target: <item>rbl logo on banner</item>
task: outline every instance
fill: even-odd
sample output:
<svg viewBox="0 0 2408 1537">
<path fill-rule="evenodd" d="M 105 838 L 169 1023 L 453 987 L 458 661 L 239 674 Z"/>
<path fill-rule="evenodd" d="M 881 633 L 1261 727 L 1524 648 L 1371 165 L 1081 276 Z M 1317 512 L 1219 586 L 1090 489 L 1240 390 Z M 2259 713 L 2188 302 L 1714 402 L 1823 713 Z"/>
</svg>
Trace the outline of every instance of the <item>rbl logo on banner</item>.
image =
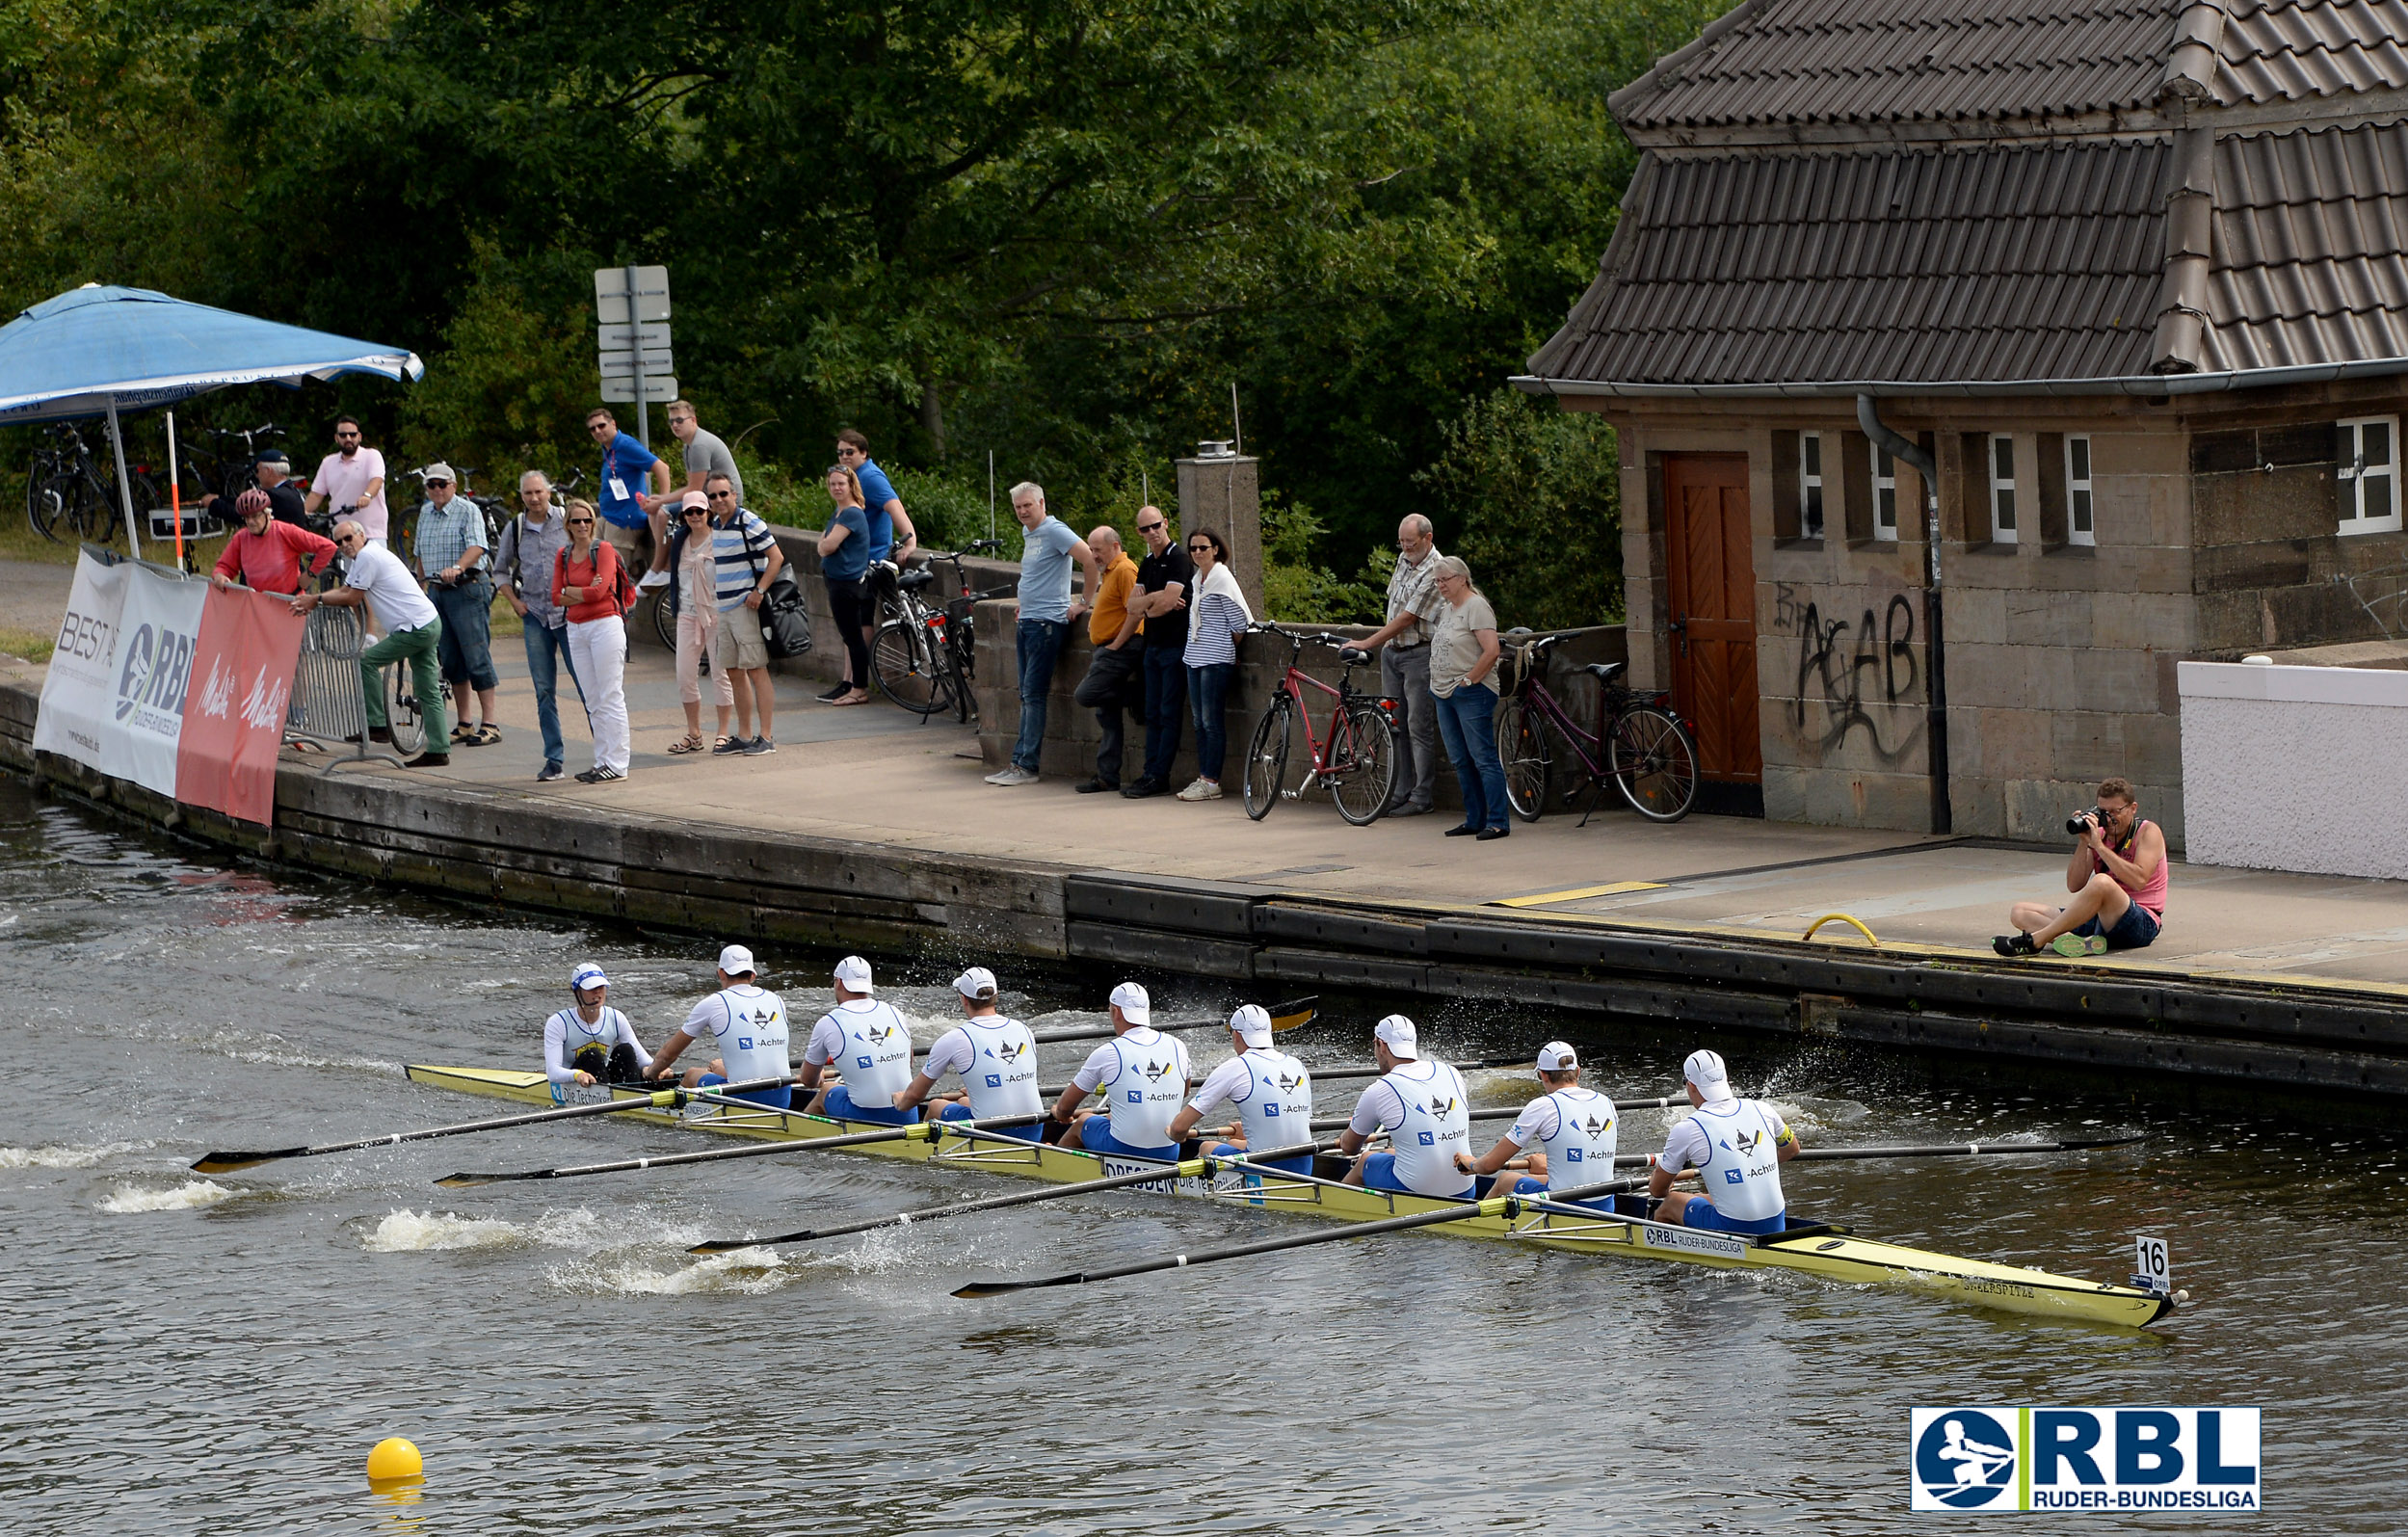
<svg viewBox="0 0 2408 1537">
<path fill-rule="evenodd" d="M 2163 1510 L 2256 1511 L 2262 1508 L 2259 1408 L 2142 1407 L 2110 1409 L 1966 1406 L 1911 1410 L 1911 1508 L 1917 1511 L 2074 1510 L 2130 1512 Z"/>
</svg>

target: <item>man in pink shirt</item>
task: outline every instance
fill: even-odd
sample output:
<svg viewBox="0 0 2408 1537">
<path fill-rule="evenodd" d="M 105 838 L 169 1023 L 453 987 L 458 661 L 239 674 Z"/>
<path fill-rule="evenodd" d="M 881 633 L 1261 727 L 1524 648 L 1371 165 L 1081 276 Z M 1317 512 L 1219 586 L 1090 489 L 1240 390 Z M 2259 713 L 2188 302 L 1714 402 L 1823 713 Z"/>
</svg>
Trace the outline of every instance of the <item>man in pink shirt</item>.
<svg viewBox="0 0 2408 1537">
<path fill-rule="evenodd" d="M 255 488 L 244 490 L 235 501 L 242 526 L 232 535 L 215 567 L 213 580 L 219 588 L 242 584 L 257 591 L 290 595 L 300 591 L 302 565 L 306 561 L 313 575 L 322 570 L 337 550 L 332 542 L 307 529 L 273 518 L 271 500 L 266 492 Z"/>
<path fill-rule="evenodd" d="M 336 418 L 334 435 L 338 450 L 323 459 L 312 481 L 305 512 L 316 517 L 322 504 L 332 502 L 334 517 L 351 517 L 361 522 L 371 543 L 385 543 L 388 515 L 384 493 L 385 466 L 380 451 L 364 446 L 358 419 L 346 415 Z"/>
</svg>

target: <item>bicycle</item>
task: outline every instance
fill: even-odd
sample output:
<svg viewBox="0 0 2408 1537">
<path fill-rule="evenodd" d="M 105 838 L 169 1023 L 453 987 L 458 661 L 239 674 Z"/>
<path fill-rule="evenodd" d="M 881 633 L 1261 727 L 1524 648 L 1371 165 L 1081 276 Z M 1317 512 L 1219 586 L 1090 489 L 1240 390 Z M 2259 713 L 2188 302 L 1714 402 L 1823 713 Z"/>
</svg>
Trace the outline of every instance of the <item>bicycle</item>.
<svg viewBox="0 0 2408 1537">
<path fill-rule="evenodd" d="M 38 445 L 29 472 L 26 496 L 27 517 L 33 531 L 55 543 L 62 525 L 71 530 L 75 538 L 104 544 L 113 541 L 120 512 L 114 479 L 72 422 L 58 422 L 44 428 L 44 441 Z M 147 464 L 132 465 L 136 497 L 146 510 L 160 504 L 160 498 L 147 477 Z"/>
<path fill-rule="evenodd" d="M 1543 680 L 1546 657 L 1566 637 L 1556 634 L 1515 644 L 1517 682 L 1498 707 L 1494 728 L 1511 809 L 1526 823 L 1541 816 L 1552 785 L 1554 761 L 1551 738 L 1559 737 L 1576 762 L 1588 798 L 1579 825 L 1584 826 L 1605 782 L 1611 781 L 1634 811 L 1653 822 L 1672 823 L 1687 815 L 1697 803 L 1699 779 L 1697 749 L 1692 730 L 1670 709 L 1663 695 L 1636 695 L 1620 681 L 1627 662 L 1590 664 L 1579 670 L 1598 680 L 1601 694 L 1600 729 L 1593 733 L 1577 726 Z M 1568 809 L 1573 790 L 1567 785 L 1562 798 Z"/>
<path fill-rule="evenodd" d="M 870 647 L 871 673 L 878 689 L 900 707 L 926 718 L 950 708 L 963 723 L 974 718 L 974 637 L 971 611 L 981 598 L 1005 595 L 1011 590 L 970 591 L 961 561 L 966 556 L 999 547 L 999 541 L 976 541 L 950 554 L 930 553 L 931 566 L 906 571 L 886 561 L 871 563 L 870 577 L 881 585 L 880 615 Z M 952 560 L 963 594 L 939 610 L 929 609 L 921 594 L 938 579 L 933 561 Z"/>
<path fill-rule="evenodd" d="M 1250 819 L 1260 821 L 1280 799 L 1298 799 L 1309 785 L 1327 788 L 1341 816 L 1351 825 L 1367 826 L 1385 812 L 1393 779 L 1395 721 L 1390 701 L 1358 692 L 1350 681 L 1353 668 L 1371 659 L 1349 639 L 1327 632 L 1301 635 L 1257 623 L 1244 632 L 1273 635 L 1288 641 L 1292 653 L 1276 694 L 1254 733 L 1244 759 L 1243 801 Z M 1336 688 L 1304 672 L 1297 663 L 1307 643 L 1336 648 L 1344 664 Z M 1291 739 L 1297 720 L 1302 719 L 1310 765 L 1293 788 L 1283 787 Z M 1326 738 L 1315 732 L 1305 692 L 1307 686 L 1330 697 Z"/>
<path fill-rule="evenodd" d="M 225 506 L 256 483 L 255 470 L 260 446 L 285 437 L 286 430 L 270 421 L 254 428 L 234 430 L 201 427 L 195 436 L 206 437 L 211 446 L 205 455 L 188 440 L 181 453 L 181 470 L 189 470 L 200 493 L 186 504 L 196 508 L 208 505 L 212 498 L 224 498 Z M 225 514 L 218 514 L 209 520 L 220 527 L 232 529 L 240 520 Z M 324 535 L 332 526 L 330 518 L 326 526 L 312 529 Z"/>
</svg>

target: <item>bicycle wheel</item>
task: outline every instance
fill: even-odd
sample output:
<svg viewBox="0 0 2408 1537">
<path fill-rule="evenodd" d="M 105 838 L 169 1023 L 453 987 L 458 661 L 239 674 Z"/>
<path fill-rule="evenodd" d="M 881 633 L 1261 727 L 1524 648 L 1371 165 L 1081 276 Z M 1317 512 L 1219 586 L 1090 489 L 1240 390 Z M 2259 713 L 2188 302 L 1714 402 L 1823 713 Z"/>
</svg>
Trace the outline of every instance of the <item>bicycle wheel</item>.
<svg viewBox="0 0 2408 1537">
<path fill-rule="evenodd" d="M 1525 822 L 1535 822 L 1543 812 L 1551 782 L 1551 747 L 1544 720 L 1528 708 L 1520 697 L 1506 700 L 1497 710 L 1495 726 L 1495 739 L 1504 776 L 1507 802 L 1516 815 Z"/>
<path fill-rule="evenodd" d="M 1650 820 L 1667 823 L 1682 819 L 1694 807 L 1698 792 L 1698 763 L 1694 738 L 1671 713 L 1651 704 L 1627 709 L 1616 721 L 1608 739 L 1609 767 L 1619 787 L 1634 810 Z"/>
<path fill-rule="evenodd" d="M 59 537 L 56 529 L 64 505 L 55 465 L 46 459 L 37 459 L 29 474 L 26 500 L 29 524 L 36 533 L 55 543 Z"/>
<path fill-rule="evenodd" d="M 1324 776 L 1340 815 L 1350 824 L 1363 827 L 1378 819 L 1386 810 L 1394 774 L 1394 739 L 1388 716 L 1376 703 L 1357 699 L 1333 717 L 1333 739 Z"/>
<path fill-rule="evenodd" d="M 71 468 L 55 483 L 60 490 L 63 503 L 61 517 L 79 539 L 105 545 L 111 542 L 119 522 L 114 488 L 102 482 L 95 471 L 88 464 Z"/>
<path fill-rule="evenodd" d="M 428 736 L 425 720 L 421 714 L 409 669 L 401 664 L 383 668 L 381 687 L 385 695 L 386 715 L 395 752 L 405 757 L 413 757 L 427 750 Z M 449 750 L 447 740 L 441 750 Z"/>
<path fill-rule="evenodd" d="M 877 630 L 871 649 L 871 670 L 879 690 L 904 709 L 925 717 L 951 706 L 950 691 L 938 671 L 925 626 L 891 620 Z"/>
<path fill-rule="evenodd" d="M 1243 801 L 1249 818 L 1259 822 L 1277 803 L 1283 784 L 1293 709 L 1283 694 L 1266 710 L 1251 739 L 1244 761 Z"/>
<path fill-rule="evenodd" d="M 673 612 L 667 599 L 668 589 L 660 589 L 650 595 L 653 631 L 660 644 L 674 654 L 677 644 L 676 630 L 677 615 Z"/>
</svg>

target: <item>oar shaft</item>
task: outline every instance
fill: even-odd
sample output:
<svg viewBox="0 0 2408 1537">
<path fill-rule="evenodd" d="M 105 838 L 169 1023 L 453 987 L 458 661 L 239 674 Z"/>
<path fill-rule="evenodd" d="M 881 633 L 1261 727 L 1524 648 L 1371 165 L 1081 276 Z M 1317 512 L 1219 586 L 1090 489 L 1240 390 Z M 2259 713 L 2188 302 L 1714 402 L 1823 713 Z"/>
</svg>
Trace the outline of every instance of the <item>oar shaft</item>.
<svg viewBox="0 0 2408 1537">
<path fill-rule="evenodd" d="M 1107 1024 L 1032 1033 L 1034 1043 L 1041 1045 L 1109 1039 L 1117 1033 Z M 1293 1019 L 1300 1014 L 1309 1017 L 1314 1012 L 1316 997 L 1310 996 L 1270 1006 L 1267 1011 L 1275 1021 Z M 1163 1031 L 1182 1031 L 1225 1025 L 1225 1020 L 1218 1018 L 1200 1018 L 1166 1021 L 1152 1027 Z M 913 1054 L 916 1057 L 926 1056 L 933 1046 L 914 1046 Z"/>
<path fill-rule="evenodd" d="M 1043 1116 L 1026 1116 L 979 1122 L 962 1121 L 918 1124 L 883 1130 L 848 1133 L 819 1138 L 749 1144 L 743 1146 L 609 1162 L 516 1173 L 456 1174 L 436 1182 L 445 1186 L 562 1179 L 612 1173 L 638 1171 L 804 1152 L 824 1151 L 897 1141 L 931 1139 L 932 1128 L 940 1127 L 942 1136 L 976 1128 L 990 1129 L 1032 1124 Z M 742 1108 L 756 1109 L 761 1107 L 738 1100 Z"/>
</svg>

